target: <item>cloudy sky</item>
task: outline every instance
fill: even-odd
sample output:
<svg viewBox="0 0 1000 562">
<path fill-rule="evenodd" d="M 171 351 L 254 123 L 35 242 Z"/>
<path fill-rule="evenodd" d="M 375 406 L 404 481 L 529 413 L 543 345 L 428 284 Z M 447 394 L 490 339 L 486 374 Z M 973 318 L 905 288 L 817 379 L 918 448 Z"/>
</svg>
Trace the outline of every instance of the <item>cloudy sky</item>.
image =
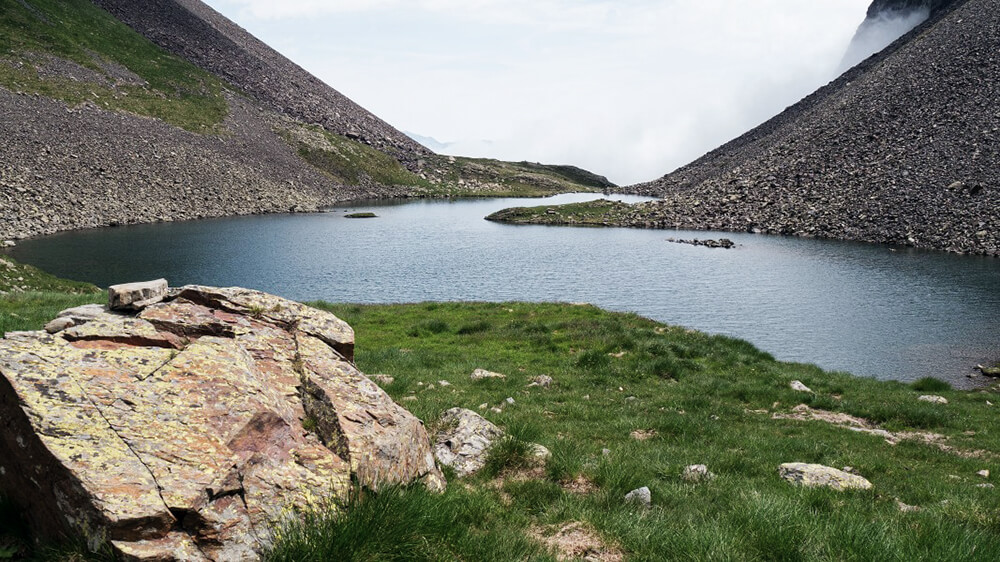
<svg viewBox="0 0 1000 562">
<path fill-rule="evenodd" d="M 207 0 L 208 4 L 398 129 L 452 144 L 439 152 L 579 165 L 623 184 L 654 179 L 753 127 L 834 78 L 854 32 L 863 19 L 870 0 L 281 0 Z"/>
</svg>

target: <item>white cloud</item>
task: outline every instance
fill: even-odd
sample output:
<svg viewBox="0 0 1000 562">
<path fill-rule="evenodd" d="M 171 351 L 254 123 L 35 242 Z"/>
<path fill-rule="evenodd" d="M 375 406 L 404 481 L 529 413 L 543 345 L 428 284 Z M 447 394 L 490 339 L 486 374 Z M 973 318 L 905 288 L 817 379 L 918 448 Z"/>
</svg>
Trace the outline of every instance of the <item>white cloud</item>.
<svg viewBox="0 0 1000 562">
<path fill-rule="evenodd" d="M 449 150 L 470 150 L 476 155 L 580 165 L 622 183 L 651 180 L 681 165 L 768 118 L 832 78 L 871 0 L 418 0 L 318 1 L 212 0 L 208 2 L 324 80 L 399 128 L 455 143 Z"/>
</svg>

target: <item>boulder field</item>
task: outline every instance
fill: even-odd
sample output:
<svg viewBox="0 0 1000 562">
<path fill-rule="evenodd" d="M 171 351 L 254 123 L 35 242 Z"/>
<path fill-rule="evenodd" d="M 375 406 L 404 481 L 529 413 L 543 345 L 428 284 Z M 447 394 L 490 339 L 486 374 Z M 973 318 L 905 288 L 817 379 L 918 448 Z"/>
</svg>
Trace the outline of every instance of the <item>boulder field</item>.
<svg viewBox="0 0 1000 562">
<path fill-rule="evenodd" d="M 397 404 L 353 365 L 354 332 L 349 325 L 332 315 L 285 299 L 248 289 L 190 286 L 169 290 L 161 282 L 123 288 L 134 296 L 112 292 L 110 302 L 125 303 L 126 312 L 95 305 L 65 311 L 43 331 L 8 333 L 0 342 L 0 491 L 22 508 L 38 536 L 83 535 L 95 545 L 105 541 L 126 560 L 188 560 L 219 561 L 256 559 L 271 539 L 271 526 L 303 509 L 328 506 L 346 498 L 353 485 L 377 490 L 382 485 L 420 481 L 439 491 L 445 485 L 422 422 Z"/>
</svg>

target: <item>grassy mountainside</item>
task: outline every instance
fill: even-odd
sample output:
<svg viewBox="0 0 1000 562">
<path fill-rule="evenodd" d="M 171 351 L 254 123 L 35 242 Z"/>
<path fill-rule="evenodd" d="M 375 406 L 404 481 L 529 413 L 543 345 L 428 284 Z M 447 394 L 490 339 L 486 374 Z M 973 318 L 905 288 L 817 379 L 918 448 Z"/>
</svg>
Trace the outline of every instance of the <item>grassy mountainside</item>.
<svg viewBox="0 0 1000 562">
<path fill-rule="evenodd" d="M 51 97 L 73 105 L 86 101 L 105 107 L 157 118 L 182 128 L 194 131 L 211 131 L 222 122 L 227 113 L 227 104 L 222 94 L 223 84 L 218 78 L 177 57 L 163 51 L 90 2 L 49 0 L 1 0 L 0 18 L 0 84 L 10 90 Z"/>
<path fill-rule="evenodd" d="M 194 0 L 170 0 L 152 3 L 98 1 L 131 24 L 133 28 L 87 0 L 0 0 L 0 242 L 72 229 L 243 214 L 312 211 L 339 201 L 385 197 L 542 194 L 588 189 L 607 180 L 577 169 L 479 160 L 456 161 L 433 154 L 316 79 L 202 3 Z"/>
</svg>

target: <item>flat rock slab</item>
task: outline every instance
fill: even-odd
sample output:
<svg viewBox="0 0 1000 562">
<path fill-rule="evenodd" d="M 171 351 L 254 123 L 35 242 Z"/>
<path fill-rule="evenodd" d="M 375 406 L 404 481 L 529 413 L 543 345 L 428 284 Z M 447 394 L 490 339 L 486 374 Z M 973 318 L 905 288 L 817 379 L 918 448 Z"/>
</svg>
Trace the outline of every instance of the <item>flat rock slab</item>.
<svg viewBox="0 0 1000 562">
<path fill-rule="evenodd" d="M 779 466 L 779 473 L 782 478 L 793 484 L 809 487 L 828 487 L 840 491 L 851 489 L 872 489 L 872 483 L 860 476 L 819 464 L 797 463 L 786 463 Z"/>
<path fill-rule="evenodd" d="M 168 292 L 168 283 L 164 278 L 152 281 L 122 284 L 110 286 L 108 290 L 108 307 L 113 310 L 137 311 L 151 304 L 163 301 Z"/>
<path fill-rule="evenodd" d="M 445 486 L 422 423 L 398 405 L 346 359 L 353 351 L 353 330 L 331 314 L 256 291 L 191 286 L 169 293 L 161 303 L 147 304 L 139 314 L 125 315 L 94 307 L 65 313 L 75 324 L 53 334 L 44 331 L 10 334 L 0 342 L 0 469 L 0 490 L 25 509 L 30 523 L 38 535 L 53 537 L 66 533 L 105 538 L 122 558 L 137 560 L 255 560 L 268 541 L 270 524 L 327 498 L 344 498 L 352 481 L 369 488 L 421 480 L 437 490 Z"/>
</svg>

